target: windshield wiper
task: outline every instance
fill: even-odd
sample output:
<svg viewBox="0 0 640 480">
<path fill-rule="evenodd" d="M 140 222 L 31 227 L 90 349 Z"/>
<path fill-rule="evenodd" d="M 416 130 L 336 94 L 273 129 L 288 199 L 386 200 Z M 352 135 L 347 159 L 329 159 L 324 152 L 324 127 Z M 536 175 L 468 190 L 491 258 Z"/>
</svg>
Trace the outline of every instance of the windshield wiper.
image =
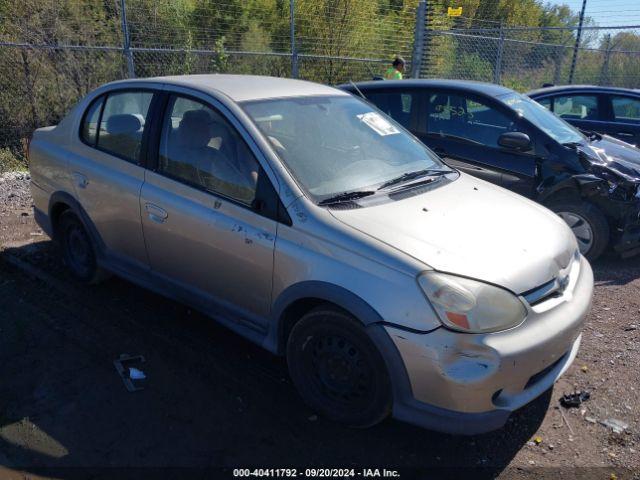
<svg viewBox="0 0 640 480">
<path fill-rule="evenodd" d="M 375 194 L 375 191 L 366 191 L 356 191 L 344 192 L 331 197 L 325 199 L 319 202 L 318 205 L 327 205 L 334 204 L 351 201 Z"/>
<path fill-rule="evenodd" d="M 383 190 L 396 185 L 403 183 L 407 181 L 426 176 L 431 175 L 444 175 L 451 172 L 451 170 L 431 169 L 426 169 L 424 170 L 415 171 L 411 172 L 407 172 L 384 183 L 377 189 L 378 191 Z"/>
<path fill-rule="evenodd" d="M 582 145 L 582 142 L 577 142 L 574 141 L 570 142 L 566 142 L 562 143 L 562 145 L 567 147 L 574 148 L 574 149 Z"/>
</svg>

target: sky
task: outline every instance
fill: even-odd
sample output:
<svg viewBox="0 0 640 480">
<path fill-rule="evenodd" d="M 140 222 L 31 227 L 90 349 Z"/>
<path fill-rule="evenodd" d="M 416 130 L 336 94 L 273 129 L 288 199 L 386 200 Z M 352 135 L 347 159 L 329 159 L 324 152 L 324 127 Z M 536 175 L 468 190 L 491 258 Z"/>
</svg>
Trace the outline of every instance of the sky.
<svg viewBox="0 0 640 480">
<path fill-rule="evenodd" d="M 592 18 L 598 26 L 617 26 L 636 25 L 640 26 L 640 0 L 587 0 L 586 6 L 585 15 Z M 560 4 L 566 4 L 571 7 L 574 11 L 579 12 L 582 5 L 582 0 L 551 0 L 551 3 Z"/>
</svg>

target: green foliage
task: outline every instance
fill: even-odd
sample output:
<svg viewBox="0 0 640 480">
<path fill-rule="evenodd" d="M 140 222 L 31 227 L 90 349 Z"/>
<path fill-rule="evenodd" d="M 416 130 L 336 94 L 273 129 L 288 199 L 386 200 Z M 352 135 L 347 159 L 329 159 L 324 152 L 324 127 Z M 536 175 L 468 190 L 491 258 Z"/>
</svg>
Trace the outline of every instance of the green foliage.
<svg viewBox="0 0 640 480">
<path fill-rule="evenodd" d="M 8 148 L 0 148 L 0 174 L 8 172 L 27 170 L 27 165 L 26 158 L 22 155 Z"/>
</svg>

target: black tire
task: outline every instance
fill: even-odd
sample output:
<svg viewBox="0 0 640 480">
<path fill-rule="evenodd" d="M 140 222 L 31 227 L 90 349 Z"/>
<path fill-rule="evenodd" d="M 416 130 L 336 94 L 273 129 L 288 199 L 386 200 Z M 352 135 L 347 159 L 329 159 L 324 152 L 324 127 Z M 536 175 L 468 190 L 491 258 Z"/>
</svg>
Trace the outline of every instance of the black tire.
<svg viewBox="0 0 640 480">
<path fill-rule="evenodd" d="M 97 283 L 106 277 L 105 272 L 99 268 L 97 264 L 95 247 L 91 239 L 84 226 L 74 212 L 67 210 L 61 214 L 58 220 L 56 230 L 57 238 L 65 265 L 76 279 L 84 283 Z"/>
<path fill-rule="evenodd" d="M 549 208 L 565 219 L 575 233 L 582 254 L 591 261 L 596 260 L 605 250 L 609 242 L 610 231 L 608 223 L 602 212 L 595 206 L 587 202 L 562 201 L 550 204 Z M 588 227 L 592 233 L 592 238 L 587 246 L 587 238 L 580 236 L 580 228 Z M 577 223 L 572 226 L 566 217 L 579 219 Z"/>
<path fill-rule="evenodd" d="M 325 305 L 316 308 L 305 315 L 294 325 L 287 342 L 287 359 L 290 375 L 300 394 L 307 404 L 316 411 L 329 419 L 355 427 L 367 427 L 379 423 L 389 415 L 392 405 L 392 391 L 390 381 L 383 357 L 359 322 L 341 310 Z"/>
</svg>

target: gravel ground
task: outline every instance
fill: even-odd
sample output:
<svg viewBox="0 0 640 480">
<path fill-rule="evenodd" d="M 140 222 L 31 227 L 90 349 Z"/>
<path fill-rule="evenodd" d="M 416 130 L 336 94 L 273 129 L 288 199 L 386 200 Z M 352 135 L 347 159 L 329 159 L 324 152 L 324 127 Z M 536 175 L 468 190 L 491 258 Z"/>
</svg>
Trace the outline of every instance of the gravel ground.
<svg viewBox="0 0 640 480">
<path fill-rule="evenodd" d="M 284 362 L 185 307 L 115 278 L 95 287 L 79 286 L 68 277 L 49 240 L 34 223 L 26 173 L 0 176 L 0 458 L 0 477 L 22 478 L 23 473 L 67 477 L 71 467 L 85 467 L 96 477 L 99 468 L 249 466 L 261 467 L 316 466 L 411 468 L 443 468 L 442 474 L 472 467 L 474 476 L 513 478 L 640 478 L 640 375 L 638 370 L 640 329 L 640 259 L 605 258 L 595 263 L 596 289 L 593 308 L 585 326 L 582 347 L 574 364 L 553 390 L 515 414 L 501 431 L 473 437 L 457 437 L 430 432 L 390 420 L 368 430 L 346 429 L 318 417 L 301 402 L 289 380 Z M 147 389 L 128 394 L 113 369 L 112 360 L 124 352 L 146 356 Z M 576 390 L 588 390 L 592 396 L 578 408 L 564 409 L 558 405 L 561 395 Z M 616 420 L 625 427 L 618 432 L 605 423 Z"/>
</svg>

